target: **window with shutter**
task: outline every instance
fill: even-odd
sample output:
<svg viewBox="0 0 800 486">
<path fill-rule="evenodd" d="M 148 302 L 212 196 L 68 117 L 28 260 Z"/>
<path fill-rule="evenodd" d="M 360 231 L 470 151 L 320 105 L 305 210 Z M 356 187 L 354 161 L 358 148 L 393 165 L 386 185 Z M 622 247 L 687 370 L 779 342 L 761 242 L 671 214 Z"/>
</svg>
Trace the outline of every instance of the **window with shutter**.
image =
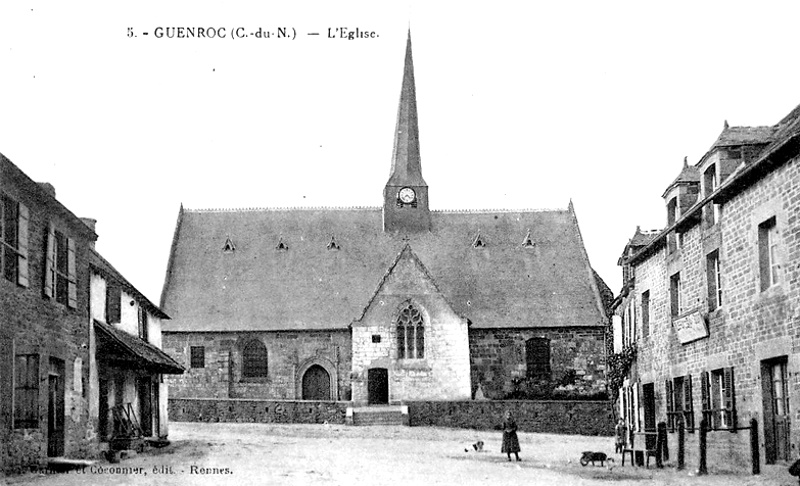
<svg viewBox="0 0 800 486">
<path fill-rule="evenodd" d="M 643 333 L 642 333 L 645 338 L 649 335 L 650 307 L 650 295 L 649 290 L 642 293 L 641 298 L 641 302 L 642 324 Z"/>
<path fill-rule="evenodd" d="M 48 230 L 47 243 L 47 255 L 45 271 L 45 281 L 44 292 L 47 297 L 55 298 L 56 302 L 73 308 L 77 308 L 77 281 L 76 250 L 75 241 L 50 225 Z"/>
<path fill-rule="evenodd" d="M 723 394 L 724 404 L 724 413 L 726 425 L 732 433 L 736 431 L 736 416 L 735 403 L 734 376 L 733 367 L 729 367 L 723 369 L 723 380 L 724 390 Z"/>
<path fill-rule="evenodd" d="M 139 337 L 146 341 L 149 339 L 149 331 L 148 327 L 149 325 L 148 320 L 148 316 L 146 310 L 140 306 L 138 310 L 138 327 Z"/>
<path fill-rule="evenodd" d="M 780 281 L 778 255 L 778 235 L 775 216 L 758 225 L 758 243 L 759 261 L 760 287 L 763 292 Z"/>
<path fill-rule="evenodd" d="M 67 292 L 68 298 L 67 303 L 70 308 L 77 308 L 77 279 L 76 256 L 76 251 L 75 242 L 72 238 L 67 238 L 67 288 Z"/>
<path fill-rule="evenodd" d="M 121 289 L 115 281 L 108 280 L 106 290 L 107 295 L 106 298 L 106 322 L 110 324 L 121 322 Z"/>
<path fill-rule="evenodd" d="M 722 305 L 721 296 L 721 290 L 719 270 L 719 254 L 718 250 L 716 250 L 707 255 L 706 273 L 707 287 L 707 293 L 708 307 L 709 311 L 714 311 L 718 306 Z"/>
<path fill-rule="evenodd" d="M 684 402 L 683 409 L 684 425 L 688 430 L 690 432 L 694 432 L 694 417 L 693 408 L 692 385 L 692 375 L 686 375 L 683 380 L 684 388 Z"/>
<path fill-rule="evenodd" d="M 55 274 L 55 252 L 56 248 L 55 231 L 53 225 L 49 223 L 46 241 L 46 260 L 44 280 L 44 295 L 49 298 L 53 298 L 54 294 Z"/>
<path fill-rule="evenodd" d="M 670 307 L 672 317 L 678 316 L 682 312 L 681 305 L 681 284 L 680 273 L 678 272 L 670 277 Z"/>
<path fill-rule="evenodd" d="M 17 355 L 15 363 L 14 398 L 13 402 L 14 412 L 14 428 L 38 428 L 39 422 L 39 355 L 33 354 L 29 355 Z"/>
<path fill-rule="evenodd" d="M 703 419 L 705 419 L 708 427 L 712 427 L 712 416 L 710 394 L 709 372 L 701 372 L 701 403 L 702 409 L 701 411 Z"/>
<path fill-rule="evenodd" d="M 665 380 L 665 396 L 667 412 L 667 425 L 670 432 L 674 431 L 676 426 L 675 419 L 673 384 L 671 380 Z"/>
<path fill-rule="evenodd" d="M 27 207 L 4 194 L 0 194 L 0 271 L 6 279 L 23 287 L 28 287 L 28 227 L 29 215 Z"/>
</svg>

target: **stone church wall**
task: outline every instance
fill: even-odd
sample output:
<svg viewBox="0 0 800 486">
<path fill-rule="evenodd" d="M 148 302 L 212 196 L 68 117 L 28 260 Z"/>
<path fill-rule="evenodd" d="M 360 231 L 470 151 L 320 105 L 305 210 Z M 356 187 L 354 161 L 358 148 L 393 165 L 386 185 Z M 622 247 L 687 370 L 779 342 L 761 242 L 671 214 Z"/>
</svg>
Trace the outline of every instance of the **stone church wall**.
<svg viewBox="0 0 800 486">
<path fill-rule="evenodd" d="M 511 329 L 470 329 L 469 336 L 471 364 L 472 388 L 474 394 L 480 384 L 484 397 L 491 399 L 502 399 L 515 391 L 515 382 L 526 378 L 527 371 L 526 358 L 526 341 L 534 337 L 544 337 L 550 340 L 551 383 L 558 384 L 565 383 L 561 388 L 565 394 L 594 396 L 605 391 L 605 342 L 604 329 L 600 327 L 570 327 L 565 328 Z"/>
<path fill-rule="evenodd" d="M 319 364 L 331 375 L 331 389 L 334 399 L 350 400 L 351 339 L 349 330 L 329 331 L 232 332 L 188 333 L 163 333 L 163 350 L 188 370 L 182 375 L 167 375 L 164 379 L 169 383 L 170 396 L 176 398 L 234 398 L 299 399 L 302 395 L 302 374 L 310 365 Z M 268 376 L 264 378 L 247 378 L 242 376 L 242 348 L 252 339 L 260 340 L 266 346 L 268 359 Z M 191 368 L 190 349 L 193 345 L 204 347 L 205 366 L 201 368 Z"/>
</svg>

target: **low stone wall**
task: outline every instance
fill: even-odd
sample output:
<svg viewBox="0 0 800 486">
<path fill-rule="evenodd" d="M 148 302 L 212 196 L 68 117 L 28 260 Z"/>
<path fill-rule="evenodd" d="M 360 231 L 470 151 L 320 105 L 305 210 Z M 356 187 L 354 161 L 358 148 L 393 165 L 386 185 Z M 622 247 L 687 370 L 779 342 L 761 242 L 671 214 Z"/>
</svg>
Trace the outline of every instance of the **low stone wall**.
<svg viewBox="0 0 800 486">
<path fill-rule="evenodd" d="M 344 424 L 347 406 L 351 406 L 351 402 L 286 400 L 240 399 L 169 398 L 169 416 L 171 421 L 186 422 L 231 422 L 254 423 L 319 423 Z"/>
<path fill-rule="evenodd" d="M 403 402 L 409 409 L 409 421 L 411 426 L 434 426 L 488 430 L 500 430 L 507 409 L 513 413 L 520 431 L 565 434 L 600 435 L 612 436 L 614 425 L 610 401 L 487 401 L 425 401 Z M 169 403 L 169 416 L 171 421 L 186 422 L 296 423 L 319 423 L 344 424 L 347 407 L 352 406 L 352 402 L 335 401 L 305 401 L 249 399 L 226 399 L 170 398 Z"/>
<path fill-rule="evenodd" d="M 543 401 L 491 400 L 477 401 L 437 402 L 406 402 L 409 408 L 410 426 L 435 426 L 489 430 L 500 430 L 507 411 L 512 411 L 520 431 L 531 432 L 612 436 L 614 427 L 611 402 L 605 401 Z"/>
</svg>

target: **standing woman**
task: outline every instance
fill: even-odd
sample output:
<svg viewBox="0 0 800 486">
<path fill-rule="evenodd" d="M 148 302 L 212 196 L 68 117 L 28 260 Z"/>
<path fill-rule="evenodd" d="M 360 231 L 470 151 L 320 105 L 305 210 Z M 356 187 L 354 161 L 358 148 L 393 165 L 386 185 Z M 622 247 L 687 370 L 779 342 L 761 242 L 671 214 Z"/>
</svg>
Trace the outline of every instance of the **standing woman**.
<svg viewBox="0 0 800 486">
<path fill-rule="evenodd" d="M 520 447 L 516 431 L 517 427 L 516 423 L 510 411 L 507 411 L 503 425 L 503 438 L 501 452 L 506 453 L 508 457 L 508 461 L 511 461 L 511 453 L 513 452 L 517 461 L 521 461 L 518 453 L 520 452 Z"/>
</svg>

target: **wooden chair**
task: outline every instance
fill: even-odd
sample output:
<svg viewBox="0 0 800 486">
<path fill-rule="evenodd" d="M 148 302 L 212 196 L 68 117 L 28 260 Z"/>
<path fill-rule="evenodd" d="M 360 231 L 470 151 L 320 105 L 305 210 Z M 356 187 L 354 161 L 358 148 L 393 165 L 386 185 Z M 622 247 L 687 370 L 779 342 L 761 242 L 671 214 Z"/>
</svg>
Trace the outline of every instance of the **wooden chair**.
<svg viewBox="0 0 800 486">
<path fill-rule="evenodd" d="M 625 464 L 625 455 L 630 453 L 630 459 L 631 465 L 635 466 L 634 448 L 635 442 L 635 436 L 632 430 L 629 429 L 628 434 L 628 439 L 622 451 L 622 466 L 626 465 Z"/>
<path fill-rule="evenodd" d="M 649 461 L 652 456 L 655 460 L 657 465 L 660 464 L 658 456 L 659 454 L 657 432 L 644 432 L 645 446 L 644 452 L 645 454 L 645 467 L 649 469 Z"/>
</svg>

